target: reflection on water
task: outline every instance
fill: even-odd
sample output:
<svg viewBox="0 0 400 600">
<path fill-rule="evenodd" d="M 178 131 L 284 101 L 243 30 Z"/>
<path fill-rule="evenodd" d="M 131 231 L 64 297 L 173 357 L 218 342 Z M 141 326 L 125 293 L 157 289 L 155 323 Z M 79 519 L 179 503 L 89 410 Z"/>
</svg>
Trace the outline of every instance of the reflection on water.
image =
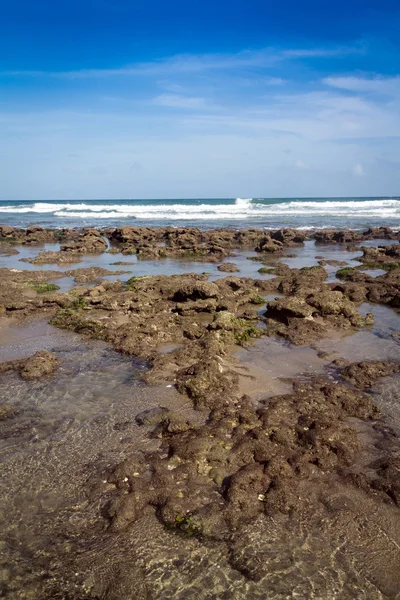
<svg viewBox="0 0 400 600">
<path fill-rule="evenodd" d="M 110 254 L 106 252 L 98 255 L 82 255 L 82 262 L 65 265 L 35 265 L 21 261 L 22 258 L 32 258 L 42 251 L 59 251 L 60 244 L 45 244 L 41 246 L 16 246 L 20 253 L 12 256 L 0 256 L 0 268 L 4 267 L 23 270 L 43 270 L 50 269 L 63 272 L 78 268 L 84 268 L 96 266 L 113 271 L 122 269 L 130 272 L 137 276 L 148 275 L 196 273 L 200 274 L 206 272 L 210 274 L 210 280 L 230 275 L 217 270 L 218 263 L 180 259 L 138 260 L 136 255 Z M 296 246 L 291 249 L 296 256 L 292 257 L 278 256 L 270 259 L 280 261 L 292 268 L 297 268 L 319 264 L 315 256 L 322 256 L 327 260 L 333 260 L 352 261 L 352 267 L 361 264 L 355 258 L 362 255 L 359 251 L 351 252 L 347 251 L 345 245 L 331 244 L 317 245 L 312 241 L 308 241 L 302 246 Z M 255 252 L 245 251 L 239 251 L 235 256 L 226 258 L 223 262 L 234 262 L 241 271 L 235 275 L 260 279 L 271 279 L 275 275 L 258 273 L 260 263 L 247 258 L 256 256 Z M 66 291 L 73 286 L 73 278 L 57 280 L 57 285 L 61 286 L 61 291 Z M 338 267 L 327 265 L 325 267 L 329 274 L 329 280 L 333 281 Z M 105 276 L 105 279 L 112 281 L 119 279 L 126 280 L 130 275 Z M 112 264 L 121 261 L 128 261 L 134 264 L 123 266 Z"/>
<path fill-rule="evenodd" d="M 385 270 L 381 269 L 368 269 L 360 271 L 374 278 L 385 274 L 386 272 Z"/>
<path fill-rule="evenodd" d="M 367 312 L 372 312 L 376 318 L 373 327 L 364 328 L 349 336 L 325 340 L 319 343 L 318 347 L 327 352 L 333 352 L 350 361 L 375 360 L 400 360 L 400 347 L 399 338 L 392 335 L 400 332 L 400 314 L 394 310 L 386 306 L 363 303 L 358 309 L 361 314 L 365 316 Z"/>
<path fill-rule="evenodd" d="M 268 337 L 259 340 L 252 346 L 245 350 L 241 350 L 235 355 L 248 369 L 247 375 L 252 376 L 256 380 L 246 379 L 242 382 L 242 392 L 248 394 L 256 400 L 267 397 L 290 392 L 292 386 L 280 380 L 287 378 L 292 378 L 305 373 L 312 375 L 322 374 L 327 361 L 319 358 L 315 349 L 310 347 L 294 346 L 278 338 Z"/>
</svg>

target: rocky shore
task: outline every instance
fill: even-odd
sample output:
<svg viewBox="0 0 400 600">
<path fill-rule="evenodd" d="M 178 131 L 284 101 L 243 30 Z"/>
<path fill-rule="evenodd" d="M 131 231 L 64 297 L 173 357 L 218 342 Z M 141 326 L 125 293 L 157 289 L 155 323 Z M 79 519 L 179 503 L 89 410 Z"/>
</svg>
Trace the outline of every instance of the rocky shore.
<svg viewBox="0 0 400 600">
<path fill-rule="evenodd" d="M 400 565 L 400 529 L 391 525 L 400 522 L 400 432 L 393 428 L 368 392 L 379 379 L 400 374 L 400 354 L 389 359 L 351 362 L 327 357 L 325 373 L 318 376 L 304 375 L 287 381 L 291 392 L 257 400 L 243 390 L 243 371 L 234 356 L 239 346 L 246 348 L 262 337 L 278 338 L 294 346 L 310 346 L 322 339 L 336 339 L 374 326 L 374 312 L 360 310 L 363 302 L 400 309 L 400 234 L 384 227 L 360 231 L 216 230 L 123 227 L 111 230 L 46 230 L 36 226 L 24 230 L 0 226 L 0 252 L 11 257 L 23 246 L 38 246 L 38 256 L 22 260 L 32 265 L 72 265 L 87 257 L 105 253 L 133 255 L 144 261 L 165 258 L 219 263 L 217 279 L 198 273 L 122 277 L 117 281 L 107 281 L 107 276 L 127 273 L 94 266 L 64 270 L 0 268 L 0 317 L 21 324 L 39 316 L 58 328 L 109 344 L 116 351 L 146 364 L 143 380 L 147 385 L 172 387 L 191 405 L 192 419 L 160 404 L 135 416 L 137 426 L 152 447 L 134 447 L 123 460 L 94 471 L 85 490 L 88 506 L 80 538 L 70 539 L 70 551 L 50 553 L 46 567 L 53 575 L 35 580 L 36 598 L 94 599 L 151 598 L 244 598 L 246 585 L 253 598 L 285 598 L 286 590 L 296 590 L 295 559 L 288 560 L 288 540 L 281 554 L 283 563 L 273 562 L 265 545 L 280 547 L 289 530 L 319 514 L 327 551 L 341 553 L 347 579 L 317 588 L 315 598 L 398 598 Z M 193 546 L 219 551 L 240 580 L 237 593 L 221 588 L 208 596 L 170 589 L 163 596 L 162 585 L 153 577 L 133 536 L 151 518 L 167 539 L 183 539 L 189 554 Z M 21 377 L 28 381 L 56 377 L 60 362 L 55 354 L 41 350 L 30 357 L 0 363 L 0 377 Z M 85 564 L 87 547 L 100 539 L 107 545 L 123 538 L 124 557 L 118 551 L 109 569 L 118 573 L 131 569 L 119 586 L 110 584 L 110 577 L 88 576 L 101 568 L 94 556 Z M 314 241 L 319 264 L 294 268 L 286 260 L 310 241 Z M 271 278 L 242 277 L 235 260 L 244 250 Z M 354 268 L 345 261 L 323 258 L 326 243 L 360 251 Z M 16 417 L 11 398 L 0 404 L 0 425 Z M 387 558 L 372 565 L 363 548 L 366 543 Z M 359 518 L 360 509 L 366 530 L 343 529 L 343 522 Z M 8 579 L 0 589 L 6 598 L 23 597 Z M 51 281 L 71 277 L 77 285 L 62 293 Z M 290 580 L 287 588 L 271 581 L 272 572 Z M 369 536 L 380 514 L 383 534 Z M 382 269 L 385 273 L 374 278 L 365 269 Z M 42 249 L 43 244 L 57 244 L 58 250 Z M 271 534 L 275 522 L 282 522 L 281 530 Z M 326 265 L 337 269 L 335 278 L 331 278 Z M 374 240 L 385 240 L 385 245 L 367 245 Z M 77 553 L 79 562 L 68 552 Z"/>
</svg>

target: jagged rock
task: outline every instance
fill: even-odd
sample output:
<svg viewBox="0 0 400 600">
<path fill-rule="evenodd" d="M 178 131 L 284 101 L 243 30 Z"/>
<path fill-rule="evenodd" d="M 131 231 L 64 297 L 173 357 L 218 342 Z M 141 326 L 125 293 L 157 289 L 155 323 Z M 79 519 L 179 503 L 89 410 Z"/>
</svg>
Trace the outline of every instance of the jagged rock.
<svg viewBox="0 0 400 600">
<path fill-rule="evenodd" d="M 76 239 L 61 246 L 61 251 L 64 252 L 80 254 L 94 254 L 106 252 L 108 246 L 105 240 L 97 230 L 90 228 L 83 231 Z"/>
</svg>

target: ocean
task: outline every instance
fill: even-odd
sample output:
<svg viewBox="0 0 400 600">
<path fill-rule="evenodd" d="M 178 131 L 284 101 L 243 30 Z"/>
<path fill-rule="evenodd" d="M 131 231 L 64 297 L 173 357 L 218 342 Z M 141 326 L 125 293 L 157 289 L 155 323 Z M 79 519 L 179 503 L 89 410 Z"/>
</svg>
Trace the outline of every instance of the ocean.
<svg viewBox="0 0 400 600">
<path fill-rule="evenodd" d="M 226 228 L 242 228 L 249 227 L 272 228 L 290 227 L 304 229 L 338 228 L 343 229 L 363 229 L 372 226 L 388 226 L 394 229 L 400 229 L 400 197 L 372 197 L 366 198 L 257 198 L 149 200 L 122 200 L 112 199 L 108 200 L 40 201 L 0 201 L 0 224 L 23 227 L 35 224 L 50 228 L 94 226 L 95 227 L 110 227 L 126 225 L 147 226 L 196 226 L 204 229 L 221 227 Z"/>
</svg>

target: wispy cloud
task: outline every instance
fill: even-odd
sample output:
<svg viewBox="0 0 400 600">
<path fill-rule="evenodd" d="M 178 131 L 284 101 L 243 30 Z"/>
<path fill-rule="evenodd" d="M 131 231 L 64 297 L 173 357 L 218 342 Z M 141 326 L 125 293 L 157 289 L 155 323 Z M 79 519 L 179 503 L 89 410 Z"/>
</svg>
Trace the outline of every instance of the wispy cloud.
<svg viewBox="0 0 400 600">
<path fill-rule="evenodd" d="M 307 170 L 310 168 L 309 165 L 308 165 L 301 160 L 299 159 L 297 159 L 294 165 L 296 169 L 303 170 Z"/>
<path fill-rule="evenodd" d="M 205 98 L 199 97 L 192 97 L 175 94 L 162 94 L 153 99 L 153 103 L 160 106 L 170 107 L 174 108 L 193 109 L 206 109 L 215 108 L 215 106 L 209 106 Z"/>
<path fill-rule="evenodd" d="M 365 49 L 363 45 L 357 44 L 353 46 L 341 46 L 334 48 L 311 48 L 289 49 L 283 51 L 281 55 L 285 58 L 295 59 L 308 58 L 319 58 L 317 57 L 325 58 L 341 56 L 346 56 L 350 54 L 360 54 L 364 53 Z"/>
<path fill-rule="evenodd" d="M 286 80 L 280 77 L 266 77 L 265 79 L 264 77 L 263 83 L 264 83 L 271 86 L 280 86 L 285 84 L 286 82 Z"/>
<path fill-rule="evenodd" d="M 354 165 L 353 170 L 353 174 L 357 177 L 363 177 L 365 174 L 363 166 L 361 163 L 358 163 Z"/>
<path fill-rule="evenodd" d="M 162 196 L 167 192 L 176 197 L 201 193 L 206 196 L 239 194 L 260 195 L 324 195 L 398 193 L 400 182 L 399 160 L 400 118 L 398 107 L 400 76 L 395 71 L 390 77 L 357 71 L 357 76 L 348 76 L 349 66 L 356 64 L 354 54 L 363 52 L 363 46 L 355 44 L 348 47 L 269 48 L 221 54 L 178 55 L 152 62 L 142 62 L 114 69 L 88 69 L 58 72 L 34 71 L 8 71 L 8 77 L 30 76 L 35 80 L 23 82 L 29 99 L 30 89 L 41 90 L 41 100 L 34 94 L 27 110 L 12 102 L 3 102 L 0 117 L 0 141 L 2 194 L 26 195 L 34 190 L 36 195 L 105 196 Z M 59 104 L 59 96 L 48 92 L 59 91 L 62 78 L 65 103 Z M 25 181 L 20 183 L 21 163 L 26 174 Z M 13 86 L 8 79 L 5 85 L 20 90 L 24 85 Z M 73 157 L 79 147 L 79 158 Z M 351 55 L 351 61 L 342 60 Z"/>
<path fill-rule="evenodd" d="M 271 67 L 287 60 L 298 60 L 310 58 L 326 58 L 342 56 L 362 52 L 359 46 L 351 46 L 347 47 L 325 48 L 310 48 L 288 49 L 266 48 L 259 50 L 244 50 L 236 53 L 187 55 L 177 55 L 167 58 L 144 63 L 137 63 L 109 69 L 85 69 L 65 71 L 25 70 L 12 70 L 0 72 L 1 77 L 56 77 L 76 79 L 83 78 L 98 78 L 122 76 L 153 75 L 166 75 L 170 73 L 192 73 L 213 70 L 223 70 Z"/>
<path fill-rule="evenodd" d="M 349 76 L 340 76 L 338 77 L 328 77 L 323 79 L 323 83 L 329 86 L 344 90 L 355 92 L 371 92 L 388 94 L 389 93 L 398 93 L 400 90 L 400 76 L 390 77 L 374 77 L 368 78 Z"/>
</svg>

